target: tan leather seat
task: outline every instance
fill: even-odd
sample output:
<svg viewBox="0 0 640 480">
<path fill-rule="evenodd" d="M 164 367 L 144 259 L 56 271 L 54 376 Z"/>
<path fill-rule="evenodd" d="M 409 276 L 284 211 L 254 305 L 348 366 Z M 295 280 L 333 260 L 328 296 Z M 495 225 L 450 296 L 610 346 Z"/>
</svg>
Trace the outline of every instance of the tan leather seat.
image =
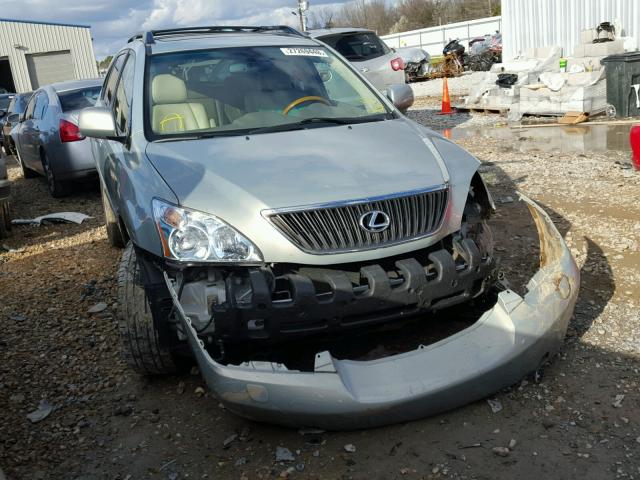
<svg viewBox="0 0 640 480">
<path fill-rule="evenodd" d="M 153 79 L 152 86 L 152 129 L 158 133 L 174 133 L 197 130 L 206 129 L 216 126 L 214 121 L 209 119 L 205 109 L 201 103 L 189 102 L 185 82 L 179 78 L 169 74 L 159 74 Z"/>
</svg>

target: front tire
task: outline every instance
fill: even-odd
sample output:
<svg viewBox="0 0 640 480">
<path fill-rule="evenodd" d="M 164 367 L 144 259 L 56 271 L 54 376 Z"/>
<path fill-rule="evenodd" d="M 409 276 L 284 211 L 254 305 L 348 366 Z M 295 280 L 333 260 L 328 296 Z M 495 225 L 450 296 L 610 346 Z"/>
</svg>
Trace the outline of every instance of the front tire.
<svg viewBox="0 0 640 480">
<path fill-rule="evenodd" d="M 117 218 L 114 213 L 104 188 L 101 184 L 101 189 L 102 201 L 105 218 L 105 225 L 109 242 L 111 246 L 121 249 L 125 247 L 126 243 L 118 222 Z"/>
<path fill-rule="evenodd" d="M 144 286 L 140 284 L 140 268 L 133 245 L 130 241 L 124 251 L 118 272 L 118 304 L 117 321 L 122 344 L 122 350 L 125 361 L 128 365 L 139 373 L 146 376 L 174 373 L 178 370 L 172 353 L 165 347 L 160 344 L 159 337 L 145 291 Z"/>
</svg>

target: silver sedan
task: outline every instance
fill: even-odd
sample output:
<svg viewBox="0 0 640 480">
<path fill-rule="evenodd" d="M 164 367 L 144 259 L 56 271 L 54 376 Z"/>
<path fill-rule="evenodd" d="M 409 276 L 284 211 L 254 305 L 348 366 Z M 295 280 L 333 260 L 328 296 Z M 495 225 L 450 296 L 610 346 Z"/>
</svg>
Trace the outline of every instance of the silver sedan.
<svg viewBox="0 0 640 480">
<path fill-rule="evenodd" d="M 380 91 L 384 90 L 390 86 L 405 83 L 404 64 L 402 57 L 394 50 L 389 48 L 373 31 L 361 28 L 332 28 L 308 31 L 310 36 L 327 44 L 348 60 Z"/>
<path fill-rule="evenodd" d="M 94 105 L 101 91 L 103 79 L 92 79 L 58 83 L 42 87 L 33 94 L 19 123 L 11 132 L 20 165 L 25 178 L 33 177 L 39 174 L 46 176 L 51 195 L 55 197 L 64 196 L 70 192 L 70 180 L 96 175 L 96 168 L 89 144 L 78 128 L 78 116 L 81 109 Z"/>
</svg>

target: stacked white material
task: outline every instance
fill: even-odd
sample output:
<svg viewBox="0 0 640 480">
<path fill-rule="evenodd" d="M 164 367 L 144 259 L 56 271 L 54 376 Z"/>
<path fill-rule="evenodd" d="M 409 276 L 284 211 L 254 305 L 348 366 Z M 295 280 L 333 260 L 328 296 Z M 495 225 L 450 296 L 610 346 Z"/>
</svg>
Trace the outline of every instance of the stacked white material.
<svg viewBox="0 0 640 480">
<path fill-rule="evenodd" d="M 606 81 L 604 77 L 604 69 L 591 72 L 563 73 L 555 73 L 543 77 L 543 86 L 537 89 L 538 85 L 529 85 L 520 89 L 520 101 L 510 114 L 511 118 L 525 114 L 559 115 L 572 111 L 595 113 L 604 111 L 606 104 Z M 552 81 L 563 85 L 558 89 L 548 88 Z"/>
<path fill-rule="evenodd" d="M 471 89 L 469 96 L 465 100 L 465 107 L 470 108 L 497 110 L 503 111 L 511 109 L 513 105 L 519 102 L 520 87 L 529 84 L 532 78 L 537 79 L 541 73 L 557 70 L 562 51 L 560 47 L 555 46 L 535 49 L 528 53 L 527 57 L 517 59 L 507 62 L 493 65 L 491 69 L 477 85 Z M 499 87 L 496 82 L 500 73 L 516 74 L 518 79 L 515 85 L 509 88 Z"/>
<path fill-rule="evenodd" d="M 603 67 L 599 61 L 606 56 L 624 52 L 626 39 L 622 38 L 600 43 L 592 43 L 598 36 L 594 28 L 580 32 L 580 44 L 575 48 L 574 55 L 568 58 L 566 72 L 560 72 L 559 64 L 562 52 L 559 46 L 533 48 L 528 51 L 526 57 L 493 66 L 481 83 L 474 87 L 465 101 L 466 108 L 480 108 L 500 110 L 509 110 L 509 119 L 518 120 L 525 114 L 560 116 L 568 112 L 577 111 L 592 114 L 603 112 L 606 107 L 606 82 Z M 508 88 L 500 88 L 495 84 L 499 73 L 511 73 L 519 75 L 515 86 Z"/>
</svg>

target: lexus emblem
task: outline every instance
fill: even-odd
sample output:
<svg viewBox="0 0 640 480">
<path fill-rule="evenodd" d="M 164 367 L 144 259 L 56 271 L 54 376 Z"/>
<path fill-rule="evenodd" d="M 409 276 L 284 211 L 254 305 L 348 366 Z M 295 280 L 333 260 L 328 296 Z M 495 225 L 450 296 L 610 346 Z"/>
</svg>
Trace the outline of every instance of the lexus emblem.
<svg viewBox="0 0 640 480">
<path fill-rule="evenodd" d="M 381 232 L 385 230 L 389 227 L 390 223 L 390 219 L 389 215 L 384 212 L 378 210 L 374 210 L 365 213 L 360 217 L 359 222 L 361 228 L 368 232 L 373 233 L 377 233 Z"/>
</svg>

